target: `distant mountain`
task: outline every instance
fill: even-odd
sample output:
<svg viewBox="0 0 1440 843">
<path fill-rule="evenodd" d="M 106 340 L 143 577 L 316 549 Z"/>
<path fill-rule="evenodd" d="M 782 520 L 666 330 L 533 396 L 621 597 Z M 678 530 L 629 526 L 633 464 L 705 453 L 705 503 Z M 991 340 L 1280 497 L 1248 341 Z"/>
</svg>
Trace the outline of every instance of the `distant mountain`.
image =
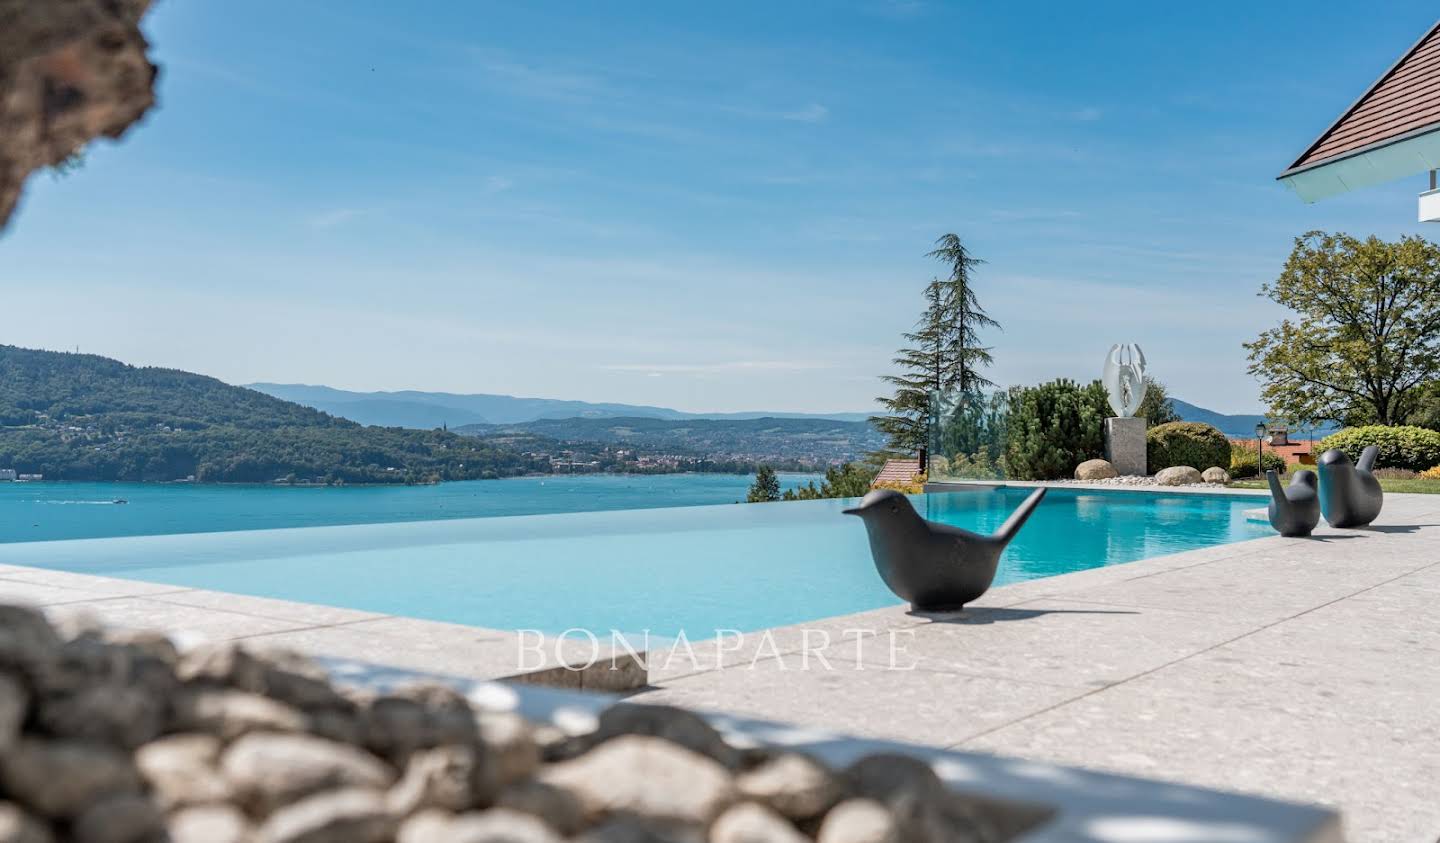
<svg viewBox="0 0 1440 843">
<path fill-rule="evenodd" d="M 52 480 L 178 480 L 192 476 L 201 481 L 268 482 L 279 479 L 327 483 L 392 483 L 508 476 L 549 470 L 549 461 L 527 449 L 437 431 L 370 427 L 209 377 L 178 370 L 131 366 L 99 356 L 32 350 L 0 345 L 0 467 L 44 476 Z"/>
<path fill-rule="evenodd" d="M 462 394 L 408 390 L 392 392 L 355 392 L 317 385 L 253 383 L 248 388 L 364 424 L 429 429 L 446 425 L 453 428 L 471 424 L 511 425 L 545 419 L 600 418 L 709 419 L 746 420 L 765 418 L 817 419 L 862 422 L 870 416 L 866 413 L 809 414 L 802 413 L 758 412 L 696 414 L 655 406 L 519 397 L 491 394 Z"/>
<path fill-rule="evenodd" d="M 1266 417 L 1261 415 L 1241 414 L 1223 414 L 1172 398 L 1171 405 L 1183 421 L 1203 422 L 1214 426 L 1227 436 L 1233 438 L 1254 438 L 1256 425 L 1266 421 Z M 1313 430 L 1313 435 L 1318 438 L 1327 435 L 1337 429 L 1332 425 L 1323 425 Z M 1303 438 L 1312 435 L 1311 430 L 1290 430 L 1291 438 Z"/>
<path fill-rule="evenodd" d="M 711 458 L 755 462 L 790 460 L 819 465 L 856 459 L 885 445 L 885 437 L 867 422 L 814 418 L 707 419 L 665 419 L 639 417 L 543 419 L 509 425 L 465 425 L 452 431 L 498 439 L 518 433 L 564 442 L 589 442 L 670 454 L 701 454 Z"/>
</svg>

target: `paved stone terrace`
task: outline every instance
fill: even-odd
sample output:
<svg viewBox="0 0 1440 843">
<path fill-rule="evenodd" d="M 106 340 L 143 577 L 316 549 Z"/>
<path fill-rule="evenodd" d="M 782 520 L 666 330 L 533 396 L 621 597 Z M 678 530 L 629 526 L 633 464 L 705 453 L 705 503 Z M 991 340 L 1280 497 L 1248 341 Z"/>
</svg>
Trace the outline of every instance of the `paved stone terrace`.
<svg viewBox="0 0 1440 843">
<path fill-rule="evenodd" d="M 1312 539 L 1267 538 L 997 588 L 959 615 L 916 617 L 897 607 L 806 625 L 832 634 L 828 671 L 813 655 L 802 670 L 800 626 L 776 630 L 751 635 L 717 661 L 717 645 L 696 646 L 697 673 L 685 653 L 653 654 L 650 689 L 633 697 L 638 701 L 676 704 L 964 750 L 989 752 L 1321 804 L 1342 810 L 1349 841 L 1436 841 L 1440 834 L 1440 496 L 1390 495 L 1381 519 L 1368 531 L 1320 529 Z M 914 670 L 889 670 L 891 629 L 911 662 Z M 851 628 L 878 631 L 858 652 Z"/>
<path fill-rule="evenodd" d="M 915 616 L 898 607 L 752 634 L 723 646 L 698 641 L 690 652 L 653 653 L 649 688 L 632 697 L 638 701 L 677 704 L 861 735 L 1041 760 L 1327 805 L 1343 811 L 1351 841 L 1435 841 L 1440 834 L 1440 508 L 1440 496 L 1391 495 L 1378 525 L 1362 532 L 1321 529 L 1313 539 L 1268 538 L 997 588 L 958 616 Z M 492 678 L 514 674 L 517 643 L 509 632 L 12 565 L 0 565 L 0 599 L 38 603 L 57 616 L 82 611 L 116 625 L 181 631 L 214 639 L 244 638 L 336 657 L 463 677 Z M 613 676 L 599 675 L 587 686 L 582 677 L 550 677 L 569 686 L 603 687 Z M 823 633 L 829 633 L 828 666 L 814 655 Z M 896 663 L 912 670 L 891 670 L 890 632 L 895 631 Z M 876 632 L 859 649 L 850 629 Z M 812 653 L 807 665 L 801 651 L 808 628 Z"/>
</svg>

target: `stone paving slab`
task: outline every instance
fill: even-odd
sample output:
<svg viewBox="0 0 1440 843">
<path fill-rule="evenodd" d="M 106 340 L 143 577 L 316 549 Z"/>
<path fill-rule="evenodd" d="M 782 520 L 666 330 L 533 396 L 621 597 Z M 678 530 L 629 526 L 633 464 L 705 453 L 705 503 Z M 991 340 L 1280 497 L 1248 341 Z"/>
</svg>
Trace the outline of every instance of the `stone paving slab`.
<svg viewBox="0 0 1440 843">
<path fill-rule="evenodd" d="M 958 616 L 910 616 L 902 608 L 825 621 L 830 628 L 882 622 L 914 636 L 908 647 L 922 669 L 890 672 L 868 647 L 857 658 L 876 671 L 748 670 L 742 663 L 706 673 L 652 677 L 652 687 L 631 697 L 640 702 L 671 702 L 861 734 L 932 742 L 964 734 L 948 746 L 1327 805 L 1344 812 L 1347 841 L 1434 843 L 1440 836 L 1440 541 L 1440 497 L 1391 494 L 1373 530 L 1335 530 L 1322 526 L 1313 539 L 1267 538 L 996 588 Z"/>
</svg>

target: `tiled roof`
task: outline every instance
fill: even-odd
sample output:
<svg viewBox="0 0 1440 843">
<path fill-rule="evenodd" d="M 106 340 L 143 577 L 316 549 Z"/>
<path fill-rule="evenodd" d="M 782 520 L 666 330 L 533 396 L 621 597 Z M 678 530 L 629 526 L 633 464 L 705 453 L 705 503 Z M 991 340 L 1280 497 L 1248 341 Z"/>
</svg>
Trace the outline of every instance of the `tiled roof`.
<svg viewBox="0 0 1440 843">
<path fill-rule="evenodd" d="M 910 483 L 921 470 L 919 459 L 888 459 L 873 481 L 875 484 L 884 483 Z"/>
<path fill-rule="evenodd" d="M 1440 128 L 1440 23 L 1437 23 L 1376 82 L 1282 174 L 1280 178 Z"/>
</svg>

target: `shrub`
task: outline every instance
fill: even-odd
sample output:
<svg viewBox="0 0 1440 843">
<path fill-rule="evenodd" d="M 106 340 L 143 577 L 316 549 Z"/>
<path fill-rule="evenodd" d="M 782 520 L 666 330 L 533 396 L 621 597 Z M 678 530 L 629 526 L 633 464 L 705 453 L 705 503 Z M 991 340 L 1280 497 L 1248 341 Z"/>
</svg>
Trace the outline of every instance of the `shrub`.
<svg viewBox="0 0 1440 843">
<path fill-rule="evenodd" d="M 1380 448 L 1376 466 L 1383 468 L 1398 468 L 1421 471 L 1440 463 L 1440 432 L 1413 426 L 1393 426 L 1371 425 L 1344 429 L 1323 439 L 1318 446 L 1319 453 L 1335 448 L 1341 451 L 1357 462 L 1365 446 L 1374 445 Z"/>
<path fill-rule="evenodd" d="M 1259 476 L 1260 472 L 1257 469 L 1257 450 L 1252 439 L 1248 442 L 1231 442 L 1229 470 L 1233 480 Z M 1286 471 L 1286 462 L 1279 454 L 1266 449 L 1263 457 L 1265 470 L 1274 470 L 1282 473 Z"/>
<path fill-rule="evenodd" d="M 1437 465 L 1419 473 L 1418 477 L 1421 479 L 1432 480 L 1440 480 L 1440 465 Z"/>
<path fill-rule="evenodd" d="M 1018 387 L 1011 391 L 1009 402 L 1008 437 L 1004 459 L 1006 474 L 1014 479 L 1039 480 L 1069 478 L 1078 463 L 1103 455 L 1103 420 L 1111 414 L 1103 385 L 1098 381 L 1082 386 L 1073 381 L 1062 379 L 1032 387 Z"/>
<path fill-rule="evenodd" d="M 1202 471 L 1208 467 L 1229 465 L 1231 458 L 1231 446 L 1229 440 L 1213 425 L 1195 422 L 1173 422 L 1153 427 L 1147 433 L 1147 462 L 1151 473 L 1167 468 L 1177 466 L 1190 466 Z"/>
<path fill-rule="evenodd" d="M 1416 478 L 1418 476 L 1417 472 L 1409 469 L 1389 468 L 1381 468 L 1373 471 L 1373 475 L 1378 479 L 1389 480 L 1407 480 Z"/>
<path fill-rule="evenodd" d="M 885 481 L 875 483 L 872 488 L 877 489 L 886 489 L 898 491 L 904 494 L 920 494 L 924 492 L 924 487 L 928 480 L 928 474 L 923 473 L 915 475 L 909 482 Z"/>
</svg>

